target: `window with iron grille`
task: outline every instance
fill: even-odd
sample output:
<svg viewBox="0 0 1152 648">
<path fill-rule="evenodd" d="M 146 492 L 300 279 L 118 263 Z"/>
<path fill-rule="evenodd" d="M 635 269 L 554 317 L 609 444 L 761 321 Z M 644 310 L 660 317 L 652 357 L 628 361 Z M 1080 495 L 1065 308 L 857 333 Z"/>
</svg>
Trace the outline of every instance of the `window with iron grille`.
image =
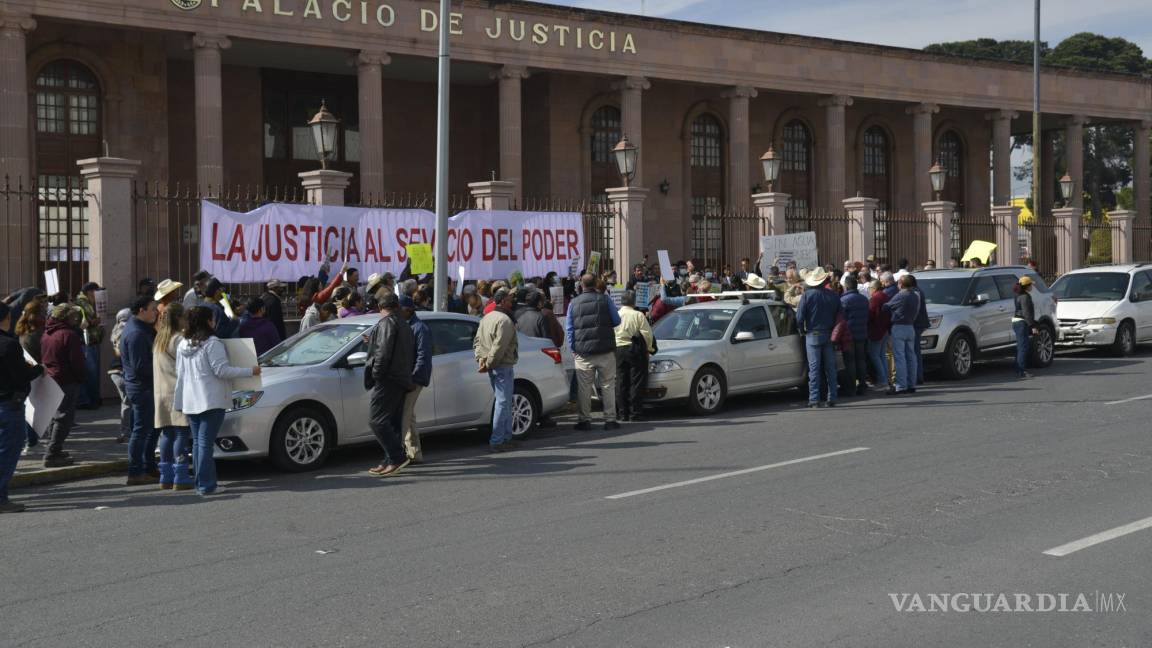
<svg viewBox="0 0 1152 648">
<path fill-rule="evenodd" d="M 722 245 L 722 201 L 719 197 L 707 196 L 692 196 L 692 257 L 707 263 L 715 263 L 720 260 Z"/>
<path fill-rule="evenodd" d="M 48 134 L 66 134 L 88 136 L 99 135 L 100 113 L 100 91 L 98 82 L 92 72 L 77 62 L 66 60 L 58 60 L 49 64 L 42 69 L 35 82 L 36 122 L 38 132 Z"/>
<path fill-rule="evenodd" d="M 595 111 L 592 117 L 591 149 L 592 163 L 610 163 L 615 164 L 613 150 L 622 137 L 621 130 L 621 111 L 614 106 L 603 106 Z"/>
<path fill-rule="evenodd" d="M 962 172 L 962 144 L 958 135 L 953 131 L 948 131 L 942 137 L 940 141 L 940 164 L 946 173 L 946 177 L 950 179 L 960 177 Z"/>
<path fill-rule="evenodd" d="M 79 176 L 39 175 L 38 180 L 39 255 L 42 263 L 80 262 L 89 260 L 89 249 L 86 204 L 82 180 Z"/>
<path fill-rule="evenodd" d="M 805 172 L 809 169 L 810 160 L 811 138 L 806 126 L 801 121 L 792 121 L 785 126 L 783 132 L 783 142 L 782 171 L 800 171 Z"/>
<path fill-rule="evenodd" d="M 889 167 L 888 158 L 888 138 L 883 129 L 877 126 L 873 126 L 864 133 L 864 164 L 863 173 L 867 176 L 887 176 Z"/>
<path fill-rule="evenodd" d="M 723 160 L 721 127 L 719 122 L 713 115 L 703 114 L 696 117 L 692 123 L 691 166 L 695 168 L 720 168 Z"/>
</svg>

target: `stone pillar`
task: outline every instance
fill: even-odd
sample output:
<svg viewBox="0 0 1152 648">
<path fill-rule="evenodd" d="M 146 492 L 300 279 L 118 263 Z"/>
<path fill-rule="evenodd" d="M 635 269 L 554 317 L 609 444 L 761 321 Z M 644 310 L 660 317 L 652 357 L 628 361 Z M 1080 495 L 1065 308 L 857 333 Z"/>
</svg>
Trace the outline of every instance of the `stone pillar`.
<svg viewBox="0 0 1152 648">
<path fill-rule="evenodd" d="M 1082 116 L 1073 116 L 1067 120 L 1065 127 L 1065 136 L 1067 167 L 1067 173 L 1074 181 L 1073 193 L 1065 206 L 1083 209 L 1084 175 L 1083 138 L 1083 129 L 1087 119 Z"/>
<path fill-rule="evenodd" d="M 998 265 L 1015 265 L 1020 262 L 1019 233 L 1019 216 L 1021 208 L 1009 205 L 992 206 L 992 217 L 995 229 L 995 241 L 997 248 L 995 253 Z"/>
<path fill-rule="evenodd" d="M 751 186 L 750 173 L 751 164 L 749 107 L 750 99 L 758 96 L 757 90 L 749 86 L 737 86 L 726 91 L 723 96 L 729 100 L 729 140 L 728 191 L 730 208 L 742 210 L 749 208 Z"/>
<path fill-rule="evenodd" d="M 648 189 L 637 187 L 618 187 L 606 189 L 608 200 L 618 211 L 619 215 L 615 229 L 615 245 L 613 267 L 621 278 L 630 275 L 632 266 L 643 261 L 644 255 L 644 202 L 649 191 Z"/>
<path fill-rule="evenodd" d="M 751 196 L 758 215 L 759 227 L 759 236 L 769 236 L 786 234 L 786 213 L 791 195 L 784 193 L 762 193 Z"/>
<path fill-rule="evenodd" d="M 498 79 L 499 91 L 499 132 L 500 154 L 500 180 L 515 184 L 513 197 L 518 203 L 523 194 L 522 143 L 522 80 L 528 78 L 529 74 L 525 66 L 505 65 L 491 73 L 492 78 Z"/>
<path fill-rule="evenodd" d="M 826 204 L 829 211 L 834 210 L 846 197 L 846 124 L 845 117 L 846 107 L 854 104 L 851 96 L 835 95 L 820 100 L 819 105 L 825 108 L 826 127 L 825 150 L 825 161 L 827 173 L 826 190 Z"/>
<path fill-rule="evenodd" d="M 469 183 L 469 188 L 477 209 L 491 211 L 506 211 L 511 210 L 516 188 L 515 183 L 504 181 L 488 181 L 484 182 Z"/>
<path fill-rule="evenodd" d="M 1009 110 L 998 110 L 987 113 L 984 117 L 992 122 L 993 193 L 993 205 L 1009 205 L 1012 197 L 1012 180 L 1011 157 L 1012 144 L 1011 135 L 1011 121 L 1019 116 L 1017 112 Z"/>
<path fill-rule="evenodd" d="M 222 93 L 221 51 L 231 47 L 231 41 L 225 36 L 217 34 L 198 33 L 192 36 L 190 46 L 194 56 L 197 181 L 202 191 L 208 192 L 209 196 L 218 195 L 224 183 L 223 124 L 224 119 Z"/>
<path fill-rule="evenodd" d="M 383 125 L 382 67 L 391 63 L 390 56 L 381 50 L 361 50 L 351 62 L 357 67 L 358 77 L 358 93 L 360 148 L 360 197 L 362 203 L 368 204 L 374 200 L 380 200 L 385 190 L 384 174 Z"/>
<path fill-rule="evenodd" d="M 89 279 L 106 288 L 108 299 L 108 316 L 104 323 L 106 333 L 101 354 L 102 363 L 101 374 L 105 372 L 114 357 L 110 341 L 114 315 L 121 307 L 130 303 L 135 294 L 138 275 L 134 266 L 134 255 L 136 232 L 133 222 L 133 182 L 141 165 L 141 161 L 117 158 L 91 158 L 76 161 L 86 185 L 89 247 Z M 110 381 L 101 380 L 103 396 L 113 396 Z"/>
<path fill-rule="evenodd" d="M 879 203 L 878 199 L 863 197 L 853 197 L 842 201 L 848 217 L 848 259 L 864 261 L 867 257 L 875 254 L 875 213 Z"/>
<path fill-rule="evenodd" d="M 627 137 L 631 143 L 639 148 L 639 154 L 636 165 L 636 173 L 632 183 L 638 186 L 644 186 L 643 165 L 645 153 L 643 142 L 643 107 L 642 94 L 644 90 L 650 89 L 651 84 L 645 77 L 637 76 L 629 76 L 614 84 L 613 88 L 621 91 L 621 106 L 622 134 Z"/>
<path fill-rule="evenodd" d="M 1134 130 L 1134 154 L 1133 175 L 1136 221 L 1144 225 L 1148 225 L 1152 216 L 1152 176 L 1150 176 L 1150 137 L 1152 137 L 1152 121 L 1143 121 L 1136 124 Z"/>
<path fill-rule="evenodd" d="M 1075 206 L 1052 210 L 1057 224 L 1056 231 L 1057 273 L 1061 275 L 1078 268 L 1081 264 L 1082 232 L 1082 207 Z"/>
<path fill-rule="evenodd" d="M 1112 262 L 1118 264 L 1132 263 L 1134 259 L 1134 240 L 1133 223 L 1136 216 L 1136 212 L 1125 210 L 1113 210 L 1109 215 L 1112 227 L 1111 232 Z"/>
<path fill-rule="evenodd" d="M 936 261 L 939 267 L 946 267 L 947 260 L 951 257 L 951 243 L 952 221 L 955 210 L 956 204 L 948 201 L 933 201 L 923 203 L 922 207 L 928 221 L 927 258 Z"/>
<path fill-rule="evenodd" d="M 309 204 L 327 206 L 345 206 L 345 194 L 352 177 L 351 173 L 332 170 L 314 170 L 300 173 L 298 175 L 305 190 L 306 199 Z"/>
<path fill-rule="evenodd" d="M 913 179 L 916 203 L 922 205 L 932 200 L 933 195 L 929 171 L 933 163 L 933 115 L 939 112 L 939 106 L 931 103 L 922 103 L 905 109 L 907 113 L 913 116 L 913 154 L 914 158 Z"/>
<path fill-rule="evenodd" d="M 1055 208 L 1056 182 L 1059 176 L 1055 172 L 1055 142 L 1054 133 L 1045 131 L 1042 134 L 1041 165 L 1041 195 L 1042 207 L 1036 214 L 1036 218 L 1048 221 L 1050 213 Z"/>
<path fill-rule="evenodd" d="M 35 183 L 35 175 L 31 163 L 30 147 L 28 82 L 26 68 L 27 54 L 26 33 L 36 28 L 36 21 L 26 14 L 19 14 L 0 11 L 0 186 L 31 188 Z M 29 201 L 13 201 L 3 235 L 8 242 L 5 251 L 9 260 L 5 265 L 7 271 L 13 274 L 4 282 L 13 287 L 40 285 L 36 278 L 36 260 L 39 247 L 36 237 L 36 214 Z"/>
</svg>

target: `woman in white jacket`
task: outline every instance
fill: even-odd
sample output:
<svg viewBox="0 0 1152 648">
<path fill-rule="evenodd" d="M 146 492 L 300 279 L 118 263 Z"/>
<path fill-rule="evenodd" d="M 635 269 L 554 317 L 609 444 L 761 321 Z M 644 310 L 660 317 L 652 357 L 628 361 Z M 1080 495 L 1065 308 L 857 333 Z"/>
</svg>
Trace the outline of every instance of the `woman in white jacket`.
<svg viewBox="0 0 1152 648">
<path fill-rule="evenodd" d="M 222 425 L 225 413 L 232 405 L 230 379 L 260 375 L 260 367 L 243 368 L 230 366 L 224 344 L 214 335 L 215 324 L 213 311 L 205 307 L 196 307 L 188 313 L 183 339 L 178 346 L 176 364 L 176 381 L 172 409 L 183 413 L 189 420 L 193 441 L 193 460 L 197 491 L 202 495 L 211 495 L 217 491 L 216 470 L 213 454 L 216 437 Z"/>
</svg>

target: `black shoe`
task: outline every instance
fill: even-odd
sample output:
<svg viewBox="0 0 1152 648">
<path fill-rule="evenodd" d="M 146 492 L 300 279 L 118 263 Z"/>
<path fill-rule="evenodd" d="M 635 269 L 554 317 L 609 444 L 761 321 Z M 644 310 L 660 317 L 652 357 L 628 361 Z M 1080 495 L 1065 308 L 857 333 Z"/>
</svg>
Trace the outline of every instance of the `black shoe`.
<svg viewBox="0 0 1152 648">
<path fill-rule="evenodd" d="M 900 395 L 906 392 L 896 390 L 894 387 L 889 387 L 884 393 L 889 396 Z"/>
<path fill-rule="evenodd" d="M 128 439 L 128 436 L 126 435 L 121 434 L 116 437 L 116 443 L 121 444 L 127 443 Z"/>
<path fill-rule="evenodd" d="M 604 424 L 604 431 L 610 431 L 617 430 L 621 427 L 619 423 L 615 421 L 609 421 Z"/>
<path fill-rule="evenodd" d="M 907 393 L 912 394 L 916 393 L 916 388 L 912 387 L 911 387 L 906 390 Z"/>
<path fill-rule="evenodd" d="M 867 391 L 867 387 L 859 387 L 856 391 L 856 395 L 858 396 L 862 396 L 866 395 Z"/>
<path fill-rule="evenodd" d="M 591 430 L 591 421 L 580 421 L 574 425 L 573 429 L 577 431 L 587 431 Z"/>
<path fill-rule="evenodd" d="M 807 404 L 807 408 L 811 409 L 815 409 L 820 407 L 820 403 L 811 402 Z"/>
<path fill-rule="evenodd" d="M 826 403 L 826 407 L 831 408 L 833 408 L 837 406 L 837 402 L 835 401 L 830 401 Z"/>
<path fill-rule="evenodd" d="M 26 508 L 24 504 L 12 502 L 7 500 L 0 503 L 0 514 L 9 513 L 17 513 L 25 511 Z"/>
<path fill-rule="evenodd" d="M 50 455 L 45 457 L 43 464 L 45 468 L 67 467 L 74 464 L 76 462 L 70 456 L 66 456 L 62 454 L 58 454 L 56 455 Z"/>
<path fill-rule="evenodd" d="M 640 415 L 636 414 L 631 416 L 626 419 L 631 422 L 643 422 L 647 419 Z"/>
</svg>

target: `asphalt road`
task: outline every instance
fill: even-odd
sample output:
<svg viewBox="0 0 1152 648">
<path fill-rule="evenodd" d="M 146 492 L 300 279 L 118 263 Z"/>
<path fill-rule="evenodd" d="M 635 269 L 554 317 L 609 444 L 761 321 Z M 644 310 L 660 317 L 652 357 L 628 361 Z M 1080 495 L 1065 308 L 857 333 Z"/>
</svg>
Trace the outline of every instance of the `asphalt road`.
<svg viewBox="0 0 1152 648">
<path fill-rule="evenodd" d="M 1043 552 L 1152 516 L 1152 399 L 1110 403 L 1152 393 L 1152 350 L 1134 359 L 1114 359 L 1090 353 L 1065 354 L 1032 381 L 1016 381 L 1007 362 L 986 364 L 966 383 L 933 382 L 913 397 L 853 399 L 833 410 L 806 410 L 795 393 L 739 398 L 713 420 L 673 410 L 615 433 L 575 433 L 567 425 L 539 435 L 521 452 L 491 456 L 474 432 L 433 437 L 425 442 L 428 464 L 383 481 L 364 473 L 380 456 L 373 448 L 345 450 L 320 474 L 282 475 L 257 464 L 221 464 L 226 494 L 208 499 L 101 479 L 19 491 L 30 512 L 0 517 L 5 558 L 0 573 L 0 646 L 598 646 L 689 647 L 1150 646 L 1152 637 L 1152 527 L 1056 556 Z M 1068 595 L 1068 609 L 1083 592 L 1094 612 L 941 612 L 897 610 L 892 596 L 945 594 Z M 1124 594 L 1122 612 L 1100 611 L 1097 592 Z M 648 489 L 735 472 L 739 474 L 652 491 Z"/>
</svg>

